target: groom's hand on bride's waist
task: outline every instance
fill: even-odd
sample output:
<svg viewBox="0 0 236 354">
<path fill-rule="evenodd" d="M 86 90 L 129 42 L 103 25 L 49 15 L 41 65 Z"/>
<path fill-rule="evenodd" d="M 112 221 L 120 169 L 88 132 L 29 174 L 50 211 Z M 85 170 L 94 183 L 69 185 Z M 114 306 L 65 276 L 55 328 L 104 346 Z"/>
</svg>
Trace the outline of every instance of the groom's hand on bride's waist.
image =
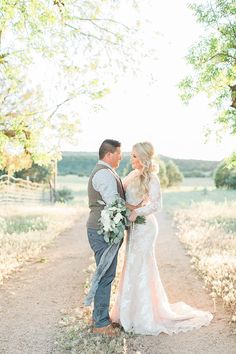
<svg viewBox="0 0 236 354">
<path fill-rule="evenodd" d="M 126 207 L 131 211 L 132 211 L 143 206 L 143 199 L 139 204 L 135 205 L 134 205 L 127 203 L 126 202 Z"/>
</svg>

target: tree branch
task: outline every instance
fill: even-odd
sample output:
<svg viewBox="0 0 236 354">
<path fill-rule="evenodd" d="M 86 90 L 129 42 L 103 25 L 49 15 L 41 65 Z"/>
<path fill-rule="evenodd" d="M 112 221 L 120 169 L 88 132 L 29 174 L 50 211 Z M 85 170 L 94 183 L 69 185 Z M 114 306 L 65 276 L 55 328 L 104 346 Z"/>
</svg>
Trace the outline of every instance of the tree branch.
<svg viewBox="0 0 236 354">
<path fill-rule="evenodd" d="M 73 99 L 74 98 L 68 98 L 66 99 L 62 102 L 58 104 L 57 105 L 53 112 L 49 115 L 48 119 L 50 120 L 52 117 L 58 110 L 62 105 L 69 101 Z"/>
<path fill-rule="evenodd" d="M 94 22 L 94 20 L 87 20 L 94 25 L 94 26 L 98 28 L 102 31 L 104 31 L 111 34 L 115 36 L 117 36 L 117 34 L 115 32 L 111 31 L 106 28 L 101 26 Z"/>
<path fill-rule="evenodd" d="M 97 37 L 97 36 L 90 33 L 85 33 L 83 32 L 79 29 L 73 26 L 66 23 L 65 26 L 66 26 L 73 29 L 74 30 L 78 32 L 78 34 L 80 34 L 86 37 L 96 39 L 98 41 L 102 41 L 113 45 L 117 45 L 118 44 L 114 42 L 107 39 L 101 37 Z"/>
<path fill-rule="evenodd" d="M 120 22 L 113 19 L 99 18 L 94 19 L 88 18 L 78 18 L 78 20 L 83 21 L 94 21 L 92 22 L 99 21 L 104 21 L 114 23 L 121 26 L 125 28 L 126 30 L 131 31 L 131 28 L 124 24 Z"/>
<path fill-rule="evenodd" d="M 217 53 L 209 58 L 203 61 L 202 63 L 204 63 L 204 64 L 208 62 L 217 57 L 223 56 L 228 58 L 232 58 L 232 59 L 236 60 L 236 57 L 233 56 L 227 53 L 223 53 L 224 52 L 220 53 Z"/>
</svg>

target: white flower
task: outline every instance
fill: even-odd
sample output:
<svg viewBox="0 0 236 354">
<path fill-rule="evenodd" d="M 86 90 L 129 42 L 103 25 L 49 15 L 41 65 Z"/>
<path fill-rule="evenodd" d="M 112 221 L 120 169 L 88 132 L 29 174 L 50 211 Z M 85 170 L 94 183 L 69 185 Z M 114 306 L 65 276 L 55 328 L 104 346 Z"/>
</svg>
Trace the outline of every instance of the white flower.
<svg viewBox="0 0 236 354">
<path fill-rule="evenodd" d="M 117 211 L 117 207 L 114 206 L 112 207 L 107 208 L 110 210 L 108 211 Z"/>
<path fill-rule="evenodd" d="M 105 211 L 107 210 L 103 210 L 101 213 L 101 222 L 104 228 L 104 229 L 106 232 L 110 230 L 111 226 L 111 220 L 109 215 L 110 214 Z"/>
<path fill-rule="evenodd" d="M 104 231 L 107 232 L 110 230 L 112 230 L 112 226 L 110 220 L 104 220 L 103 223 Z"/>
<path fill-rule="evenodd" d="M 123 219 L 123 218 L 122 214 L 118 212 L 114 218 L 114 223 L 116 224 L 120 223 L 118 222 Z"/>
</svg>

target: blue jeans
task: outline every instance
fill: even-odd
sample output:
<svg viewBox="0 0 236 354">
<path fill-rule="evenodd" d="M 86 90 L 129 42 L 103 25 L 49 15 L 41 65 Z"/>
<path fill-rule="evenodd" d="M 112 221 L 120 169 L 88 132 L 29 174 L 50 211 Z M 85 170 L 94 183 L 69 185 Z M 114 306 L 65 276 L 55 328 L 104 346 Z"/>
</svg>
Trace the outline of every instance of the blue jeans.
<svg viewBox="0 0 236 354">
<path fill-rule="evenodd" d="M 95 327 L 102 327 L 106 326 L 110 324 L 109 312 L 111 285 L 115 277 L 117 264 L 117 257 L 118 253 L 117 253 L 111 265 L 105 274 L 100 281 L 95 295 L 94 300 L 93 318 Z M 109 245 L 103 240 L 103 235 L 99 235 L 95 229 L 88 228 L 87 232 L 88 234 L 88 239 L 95 256 L 96 265 L 98 265 L 100 261 L 102 255 L 105 250 Z"/>
</svg>

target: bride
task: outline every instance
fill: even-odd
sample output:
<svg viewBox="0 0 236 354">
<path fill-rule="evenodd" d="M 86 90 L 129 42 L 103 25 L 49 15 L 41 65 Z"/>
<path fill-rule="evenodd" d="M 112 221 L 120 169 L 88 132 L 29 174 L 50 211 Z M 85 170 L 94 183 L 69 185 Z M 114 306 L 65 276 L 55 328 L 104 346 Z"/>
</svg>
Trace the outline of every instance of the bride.
<svg viewBox="0 0 236 354">
<path fill-rule="evenodd" d="M 126 246 L 126 254 L 116 300 L 110 315 L 112 321 L 121 325 L 126 332 L 130 332 L 138 334 L 157 335 L 163 332 L 170 335 L 174 333 L 185 332 L 209 324 L 213 317 L 211 313 L 202 311 L 192 307 L 182 302 L 171 304 L 169 302 L 161 281 L 155 257 L 155 244 L 158 232 L 158 226 L 154 213 L 161 209 L 161 193 L 159 180 L 156 174 L 153 161 L 154 153 L 153 146 L 148 142 L 134 144 L 131 156 L 131 160 L 133 171 L 124 179 L 124 186 L 126 193 L 127 206 L 136 205 L 143 201 L 143 206 L 131 211 L 130 221 L 134 222 L 138 215 L 145 216 L 146 221 L 145 224 L 134 224 L 128 234 Z"/>
</svg>

